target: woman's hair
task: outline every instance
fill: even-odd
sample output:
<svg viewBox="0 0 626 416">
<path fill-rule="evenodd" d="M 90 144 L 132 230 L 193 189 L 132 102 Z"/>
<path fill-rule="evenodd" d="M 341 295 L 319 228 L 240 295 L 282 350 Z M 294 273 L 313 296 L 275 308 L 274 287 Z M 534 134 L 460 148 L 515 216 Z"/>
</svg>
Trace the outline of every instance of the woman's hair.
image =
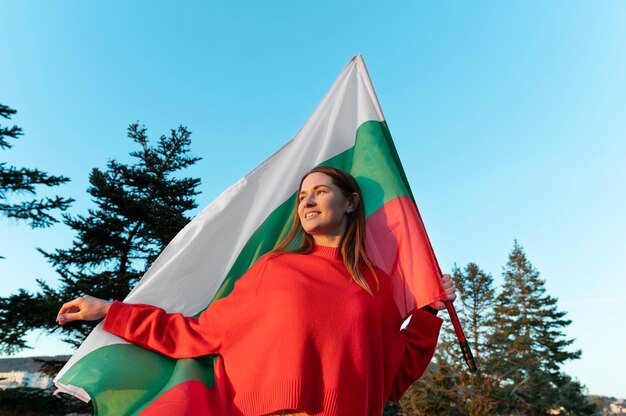
<svg viewBox="0 0 626 416">
<path fill-rule="evenodd" d="M 374 265 L 367 255 L 365 244 L 366 239 L 365 214 L 362 194 L 359 186 L 355 179 L 348 173 L 340 169 L 328 166 L 318 166 L 306 173 L 300 180 L 299 190 L 306 177 L 315 172 L 323 173 L 331 178 L 333 183 L 354 206 L 354 210 L 346 214 L 347 220 L 345 232 L 341 240 L 339 248 L 344 263 L 353 280 L 373 297 L 373 293 L 362 273 L 360 267 L 364 266 L 368 268 L 374 277 L 377 286 L 376 292 L 379 288 L 379 281 L 374 269 Z M 272 252 L 277 253 L 286 252 L 297 253 L 310 253 L 314 246 L 314 241 L 312 236 L 304 231 L 298 214 L 299 196 L 297 191 L 296 195 L 295 212 L 291 229 L 286 237 Z M 301 237 L 302 238 L 300 246 L 296 248 L 289 247 Z"/>
</svg>

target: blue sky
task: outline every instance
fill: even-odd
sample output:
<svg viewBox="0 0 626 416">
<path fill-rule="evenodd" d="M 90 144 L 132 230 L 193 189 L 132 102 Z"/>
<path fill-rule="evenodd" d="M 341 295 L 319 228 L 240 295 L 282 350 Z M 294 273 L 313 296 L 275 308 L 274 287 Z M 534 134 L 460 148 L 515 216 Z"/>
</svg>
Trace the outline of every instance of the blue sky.
<svg viewBox="0 0 626 416">
<path fill-rule="evenodd" d="M 501 269 L 516 238 L 573 322 L 566 333 L 583 352 L 582 359 L 565 366 L 565 370 L 587 385 L 591 393 L 626 397 L 623 376 L 626 366 L 619 353 L 626 341 L 620 316 L 626 304 L 626 161 L 626 3 L 617 1 L 435 2 L 424 1 L 372 2 L 189 2 L 119 1 L 13 2 L 0 0 L 0 102 L 19 110 L 13 121 L 26 132 L 12 150 L 2 152 L 2 160 L 14 165 L 35 167 L 73 179 L 57 192 L 77 199 L 71 213 L 83 213 L 92 205 L 85 191 L 90 168 L 103 167 L 109 158 L 127 161 L 133 148 L 125 133 L 130 122 L 144 123 L 154 139 L 183 123 L 192 131 L 192 151 L 204 159 L 187 173 L 202 178 L 200 209 L 290 139 L 304 123 L 348 60 L 358 52 L 364 57 L 442 268 L 474 261 L 501 282 Z M 36 277 L 55 284 L 57 276 L 34 248 L 68 247 L 74 236 L 62 225 L 40 231 L 0 218 L 0 294 L 5 297 L 20 288 L 36 290 Z M 20 355 L 63 353 L 69 350 L 54 339 L 35 332 L 31 338 L 35 349 Z"/>
</svg>

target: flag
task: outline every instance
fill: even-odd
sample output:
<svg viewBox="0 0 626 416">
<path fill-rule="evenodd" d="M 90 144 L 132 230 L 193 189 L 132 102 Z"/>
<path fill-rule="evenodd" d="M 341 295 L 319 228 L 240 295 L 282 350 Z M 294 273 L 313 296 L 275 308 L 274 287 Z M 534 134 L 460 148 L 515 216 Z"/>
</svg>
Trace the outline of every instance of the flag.
<svg viewBox="0 0 626 416">
<path fill-rule="evenodd" d="M 402 315 L 406 317 L 417 308 L 446 297 L 440 283 L 441 274 L 362 57 L 357 54 L 346 66 L 310 118 L 296 136 L 260 165 L 224 192 L 195 218 L 171 241 L 124 301 L 130 303 L 145 303 L 190 316 L 199 314 L 214 300 L 229 295 L 234 284 L 258 258 L 272 249 L 285 237 L 292 223 L 295 197 L 301 176 L 315 166 L 328 165 L 346 170 L 354 176 L 362 189 L 366 216 L 368 254 L 374 263 L 390 276 L 395 300 Z M 221 357 L 211 356 L 194 359 L 171 359 L 128 343 L 117 337 L 103 331 L 100 323 L 77 350 L 54 380 L 58 389 L 87 401 L 92 399 L 96 415 L 227 414 Z"/>
</svg>

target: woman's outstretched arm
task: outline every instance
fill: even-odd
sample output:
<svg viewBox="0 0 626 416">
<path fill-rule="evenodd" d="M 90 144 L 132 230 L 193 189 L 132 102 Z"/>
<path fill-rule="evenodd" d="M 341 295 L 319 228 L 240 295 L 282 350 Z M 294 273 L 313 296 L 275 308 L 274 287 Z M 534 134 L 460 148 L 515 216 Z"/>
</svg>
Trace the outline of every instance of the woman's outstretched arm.
<svg viewBox="0 0 626 416">
<path fill-rule="evenodd" d="M 139 304 L 128 304 L 116 301 L 112 303 L 105 319 L 103 329 L 108 332 L 118 336 L 131 343 L 160 353 L 173 358 L 191 358 L 211 354 L 219 353 L 225 338 L 225 323 L 228 318 L 232 302 L 227 302 L 225 298 L 216 301 L 197 318 L 185 316 L 180 313 L 167 313 L 162 309 L 151 305 Z"/>
<path fill-rule="evenodd" d="M 82 296 L 64 304 L 57 316 L 57 322 L 62 325 L 75 320 L 96 320 L 105 318 L 103 329 L 131 343 L 160 353 L 173 358 L 189 358 L 219 353 L 225 341 L 228 323 L 241 308 L 242 304 L 255 301 L 251 294 L 262 273 L 264 259 L 257 262 L 250 270 L 236 282 L 233 292 L 226 297 L 215 301 L 196 318 L 183 315 L 179 313 L 167 313 L 162 309 L 151 305 L 141 304 L 129 304 L 116 301 L 110 302 L 89 296 Z"/>
<path fill-rule="evenodd" d="M 225 331 L 224 323 L 228 316 L 228 302 L 222 299 L 215 302 L 197 318 L 184 316 L 179 313 L 168 314 L 162 309 L 151 305 L 141 304 L 128 304 L 120 302 L 110 302 L 87 295 L 75 299 L 63 305 L 57 317 L 57 322 L 62 325 L 72 321 L 81 320 L 97 320 L 105 318 L 103 329 L 131 343 L 160 353 L 173 358 L 190 358 L 205 355 L 218 353 L 224 339 Z"/>
</svg>

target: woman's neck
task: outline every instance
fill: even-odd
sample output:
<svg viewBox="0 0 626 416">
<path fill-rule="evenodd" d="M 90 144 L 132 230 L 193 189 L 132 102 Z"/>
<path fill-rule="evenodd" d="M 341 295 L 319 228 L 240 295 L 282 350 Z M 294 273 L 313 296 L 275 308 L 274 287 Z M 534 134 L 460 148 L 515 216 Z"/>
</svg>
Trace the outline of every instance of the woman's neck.
<svg viewBox="0 0 626 416">
<path fill-rule="evenodd" d="M 313 239 L 316 245 L 321 246 L 331 247 L 338 248 L 341 243 L 342 235 L 312 235 Z"/>
</svg>

